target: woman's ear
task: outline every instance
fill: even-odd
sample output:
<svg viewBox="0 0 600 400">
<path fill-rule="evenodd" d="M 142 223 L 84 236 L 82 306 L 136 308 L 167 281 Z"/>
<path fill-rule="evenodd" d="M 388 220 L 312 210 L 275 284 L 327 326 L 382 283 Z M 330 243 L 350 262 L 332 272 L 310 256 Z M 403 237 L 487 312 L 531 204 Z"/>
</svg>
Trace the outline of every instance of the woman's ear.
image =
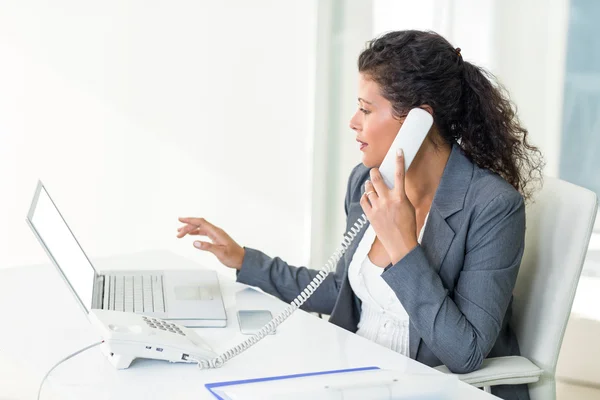
<svg viewBox="0 0 600 400">
<path fill-rule="evenodd" d="M 433 116 L 434 115 L 432 107 L 426 104 L 422 104 L 424 105 L 419 106 L 419 108 L 423 109 Z"/>
</svg>

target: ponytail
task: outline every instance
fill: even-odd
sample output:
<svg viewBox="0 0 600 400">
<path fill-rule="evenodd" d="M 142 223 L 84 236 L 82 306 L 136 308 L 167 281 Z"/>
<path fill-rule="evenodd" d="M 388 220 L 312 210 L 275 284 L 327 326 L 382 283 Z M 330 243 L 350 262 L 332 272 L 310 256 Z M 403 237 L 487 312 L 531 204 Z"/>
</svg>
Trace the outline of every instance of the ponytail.
<svg viewBox="0 0 600 400">
<path fill-rule="evenodd" d="M 526 184 L 534 177 L 532 171 L 538 172 L 541 181 L 541 170 L 543 163 L 538 149 L 530 145 L 528 141 L 528 132 L 520 123 L 505 88 L 498 84 L 494 85 L 495 78 L 487 71 L 468 62 L 462 62 L 462 92 L 460 110 L 456 121 L 458 125 L 457 134 L 460 145 L 468 157 L 480 167 L 489 169 L 501 176 L 527 198 L 532 194 Z M 529 153 L 533 153 L 538 157 L 529 157 Z"/>
</svg>

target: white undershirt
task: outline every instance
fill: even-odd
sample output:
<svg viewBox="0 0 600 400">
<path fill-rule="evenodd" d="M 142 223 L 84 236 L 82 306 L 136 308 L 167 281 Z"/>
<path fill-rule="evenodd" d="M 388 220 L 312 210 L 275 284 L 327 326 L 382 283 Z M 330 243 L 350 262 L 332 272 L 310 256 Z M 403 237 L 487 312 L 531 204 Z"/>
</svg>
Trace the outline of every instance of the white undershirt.
<svg viewBox="0 0 600 400">
<path fill-rule="evenodd" d="M 409 357 L 409 316 L 393 291 L 385 281 L 381 278 L 384 268 L 377 266 L 370 261 L 368 254 L 376 237 L 373 227 L 369 225 L 357 248 L 350 263 L 348 275 L 352 289 L 362 302 L 361 315 L 357 334 Z M 421 242 L 429 214 L 427 214 L 417 242 Z"/>
</svg>

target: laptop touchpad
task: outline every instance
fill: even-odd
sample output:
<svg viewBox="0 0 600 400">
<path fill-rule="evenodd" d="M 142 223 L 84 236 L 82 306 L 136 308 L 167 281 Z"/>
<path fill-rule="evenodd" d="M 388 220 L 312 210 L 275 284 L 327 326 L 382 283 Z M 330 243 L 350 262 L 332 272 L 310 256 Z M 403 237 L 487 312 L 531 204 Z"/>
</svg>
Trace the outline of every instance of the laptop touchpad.
<svg viewBox="0 0 600 400">
<path fill-rule="evenodd" d="M 174 289 L 175 296 L 177 300 L 186 301 L 186 300 L 191 301 L 213 300 L 213 296 L 210 289 L 206 287 L 202 286 L 188 285 L 183 285 L 179 286 L 175 286 Z"/>
</svg>

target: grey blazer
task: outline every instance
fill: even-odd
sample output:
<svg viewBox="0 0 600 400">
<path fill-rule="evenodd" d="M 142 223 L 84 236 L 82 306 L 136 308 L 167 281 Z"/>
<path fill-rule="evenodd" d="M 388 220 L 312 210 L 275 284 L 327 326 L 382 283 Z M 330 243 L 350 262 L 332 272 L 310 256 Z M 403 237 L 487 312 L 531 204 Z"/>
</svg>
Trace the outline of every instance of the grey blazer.
<svg viewBox="0 0 600 400">
<path fill-rule="evenodd" d="M 511 316 L 512 293 L 523 253 L 525 229 L 525 210 L 523 198 L 514 188 L 498 175 L 478 167 L 466 157 L 458 145 L 454 144 L 438 188 L 433 200 L 421 243 L 396 264 L 387 266 L 381 276 L 395 293 L 409 315 L 409 341 L 410 357 L 429 366 L 445 365 L 454 373 L 468 373 L 479 368 L 484 358 L 520 354 L 516 337 L 508 323 Z M 351 288 L 347 274 L 351 259 L 365 231 L 366 226 L 352 243 L 336 267 L 335 273 L 330 274 L 304 305 L 303 309 L 330 315 L 330 322 L 356 333 L 361 311 L 361 303 Z M 237 281 L 255 286 L 287 302 L 292 301 L 317 274 L 318 270 L 290 266 L 279 258 L 272 258 L 257 250 L 246 248 L 243 264 L 237 276 Z M 348 231 L 363 213 L 359 202 L 370 170 L 359 163 L 350 174 L 345 202 Z M 527 385 L 496 386 L 492 392 L 503 399 L 529 400 Z"/>
</svg>

